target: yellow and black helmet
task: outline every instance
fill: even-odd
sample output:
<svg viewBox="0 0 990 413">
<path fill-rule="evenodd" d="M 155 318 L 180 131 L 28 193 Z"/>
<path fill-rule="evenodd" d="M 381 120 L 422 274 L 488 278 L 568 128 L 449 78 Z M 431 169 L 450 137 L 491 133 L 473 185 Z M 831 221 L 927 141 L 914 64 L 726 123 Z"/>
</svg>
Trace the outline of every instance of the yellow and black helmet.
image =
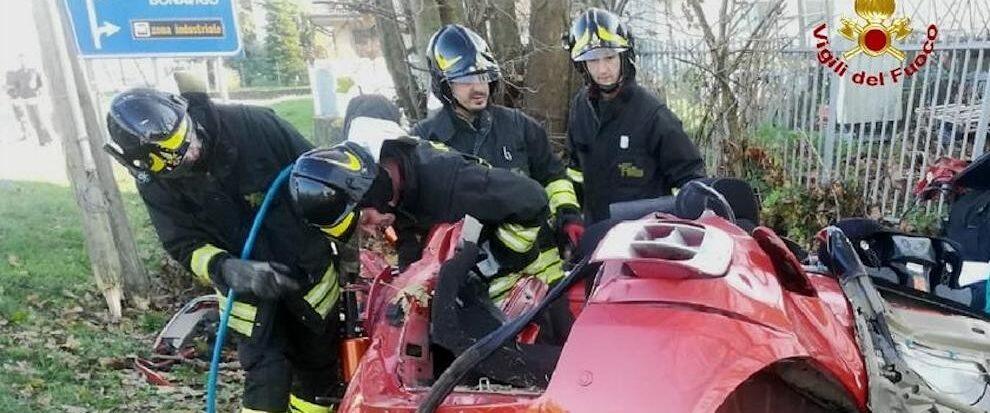
<svg viewBox="0 0 990 413">
<path fill-rule="evenodd" d="M 311 150 L 301 155 L 294 165 L 289 180 L 289 191 L 295 209 L 306 222 L 319 228 L 332 237 L 344 240 L 352 231 L 358 221 L 357 210 L 363 203 L 364 199 L 373 186 L 379 174 L 379 167 L 369 152 L 358 144 L 351 142 L 347 142 L 328 148 L 319 148 Z"/>
<path fill-rule="evenodd" d="M 190 136 L 195 133 L 196 125 L 187 112 L 188 104 L 182 97 L 169 93 L 147 88 L 136 88 L 118 94 L 111 103 L 107 117 L 107 126 L 112 141 L 104 147 L 112 156 L 133 172 L 158 174 L 171 172 L 179 166 L 190 144 Z"/>
<path fill-rule="evenodd" d="M 622 23 L 617 15 L 607 10 L 596 8 L 590 8 L 573 19 L 569 32 L 563 37 L 563 47 L 568 53 L 577 70 L 585 76 L 586 82 L 592 82 L 585 67 L 584 62 L 618 54 L 622 57 L 623 65 L 623 78 L 632 78 L 635 73 L 635 42 L 633 36 L 626 26 Z"/>
<path fill-rule="evenodd" d="M 448 105 L 455 103 L 450 88 L 450 83 L 487 83 L 493 88 L 491 95 L 495 94 L 501 76 L 498 64 L 486 41 L 478 34 L 470 29 L 456 24 L 450 24 L 442 27 L 432 36 L 428 44 L 427 55 L 432 83 L 432 92 L 441 102 Z"/>
</svg>

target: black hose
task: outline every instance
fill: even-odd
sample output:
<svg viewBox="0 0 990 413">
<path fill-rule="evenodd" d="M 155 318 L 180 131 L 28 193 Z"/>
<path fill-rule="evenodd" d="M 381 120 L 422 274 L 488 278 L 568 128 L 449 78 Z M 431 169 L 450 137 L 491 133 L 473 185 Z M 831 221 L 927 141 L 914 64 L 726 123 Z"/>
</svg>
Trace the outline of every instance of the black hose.
<svg viewBox="0 0 990 413">
<path fill-rule="evenodd" d="M 434 413 L 439 406 L 453 390 L 463 379 L 469 371 L 509 340 L 517 336 L 533 319 L 538 314 L 546 309 L 549 304 L 561 296 L 574 282 L 580 278 L 588 262 L 588 257 L 584 257 L 575 267 L 568 276 L 555 285 L 538 305 L 479 340 L 460 355 L 453 362 L 435 382 L 424 400 L 417 409 L 417 413 Z"/>
</svg>

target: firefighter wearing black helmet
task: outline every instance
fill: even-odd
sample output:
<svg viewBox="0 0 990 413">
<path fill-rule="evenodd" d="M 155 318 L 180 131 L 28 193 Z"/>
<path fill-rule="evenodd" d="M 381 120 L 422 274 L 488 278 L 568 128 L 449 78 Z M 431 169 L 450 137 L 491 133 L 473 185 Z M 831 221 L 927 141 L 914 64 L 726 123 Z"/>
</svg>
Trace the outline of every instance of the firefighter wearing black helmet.
<svg viewBox="0 0 990 413">
<path fill-rule="evenodd" d="M 540 228 L 549 216 L 546 194 L 535 181 L 507 170 L 490 167 L 475 157 L 454 151 L 440 144 L 411 138 L 386 140 L 381 149 L 380 167 L 363 157 L 367 150 L 354 142 L 328 149 L 317 149 L 299 158 L 288 183 L 301 214 L 328 234 L 348 232 L 346 223 L 352 223 L 372 234 L 393 224 L 415 230 L 423 236 L 436 224 L 455 222 L 469 214 L 489 226 L 488 248 L 493 258 L 485 268 L 491 269 L 489 294 L 496 303 L 524 276 L 534 276 L 549 285 L 564 276 L 556 250 L 548 252 L 540 250 Z"/>
<path fill-rule="evenodd" d="M 261 200 L 278 173 L 311 147 L 293 128 L 266 108 L 236 105 L 215 105 L 204 93 L 189 93 L 179 96 L 150 89 L 133 89 L 117 95 L 110 105 L 107 121 L 112 142 L 105 149 L 136 176 L 140 193 L 160 239 L 168 253 L 204 283 L 215 286 L 222 301 L 229 288 L 238 294 L 231 313 L 229 328 L 244 336 L 238 347 L 239 360 L 246 373 L 242 405 L 243 412 L 329 412 L 326 399 L 338 391 L 339 369 L 335 348 L 338 334 L 336 302 L 340 293 L 330 241 L 295 213 L 284 188 L 269 210 L 249 260 L 238 259 Z"/>
<path fill-rule="evenodd" d="M 530 177 L 544 187 L 550 202 L 551 221 L 561 246 L 568 247 L 576 244 L 583 230 L 579 204 L 572 183 L 567 179 L 564 165 L 551 150 L 547 134 L 542 126 L 519 110 L 493 104 L 490 99 L 499 88 L 501 77 L 500 70 L 485 40 L 469 29 L 459 25 L 446 25 L 434 34 L 429 43 L 427 53 L 433 93 L 444 105 L 443 109 L 414 126 L 411 134 L 442 143 L 463 153 L 479 157 L 495 167 L 511 170 Z M 549 248 L 554 247 L 552 236 Z"/>
<path fill-rule="evenodd" d="M 512 286 L 521 273 L 549 283 L 560 273 L 559 260 L 555 267 L 539 260 L 537 232 L 548 216 L 547 198 L 542 188 L 534 181 L 518 174 L 483 164 L 476 158 L 421 140 L 403 137 L 384 141 L 377 162 L 367 149 L 352 141 L 334 147 L 316 149 L 301 156 L 294 166 L 288 185 L 297 210 L 312 224 L 333 238 L 344 240 L 357 229 L 367 234 L 377 234 L 397 220 L 413 220 L 419 225 L 431 227 L 439 223 L 454 223 L 469 215 L 484 224 L 480 237 L 483 247 L 495 258 L 476 265 L 483 275 L 491 278 L 472 283 L 471 294 L 461 294 L 443 303 L 434 303 L 432 341 L 458 355 L 504 322 L 504 315 L 495 307 L 494 294 Z M 515 344 L 501 349 L 478 367 L 482 374 L 497 381 L 525 387 L 545 385 L 560 351 L 549 346 L 528 346 Z M 460 279 L 472 277 L 465 273 L 477 263 L 476 253 L 464 258 L 464 271 L 453 276 Z"/>
<path fill-rule="evenodd" d="M 635 46 L 633 36 L 616 15 L 606 10 L 591 8 L 574 19 L 564 45 L 577 71 L 584 77 L 585 86 L 572 98 L 568 123 L 568 140 L 571 161 L 567 173 L 574 181 L 582 184 L 585 216 L 589 224 L 609 218 L 609 205 L 618 202 L 668 195 L 689 181 L 704 176 L 704 164 L 696 147 L 686 135 L 679 119 L 651 92 L 636 83 Z M 594 171 L 585 176 L 584 171 Z"/>
</svg>

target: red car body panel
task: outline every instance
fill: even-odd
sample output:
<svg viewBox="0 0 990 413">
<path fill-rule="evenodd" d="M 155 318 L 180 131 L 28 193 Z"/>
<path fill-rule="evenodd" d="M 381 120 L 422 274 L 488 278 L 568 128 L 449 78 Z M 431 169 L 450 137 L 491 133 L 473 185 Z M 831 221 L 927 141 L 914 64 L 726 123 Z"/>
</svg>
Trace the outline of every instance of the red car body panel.
<svg viewBox="0 0 990 413">
<path fill-rule="evenodd" d="M 815 291 L 811 296 L 782 288 L 770 258 L 755 240 L 722 218 L 706 216 L 689 223 L 710 232 L 727 235 L 732 247 L 719 253 L 732 255 L 723 277 L 700 276 L 701 271 L 676 260 L 631 258 L 601 260 L 595 289 L 583 307 L 579 309 L 584 287 L 581 282 L 568 294 L 577 317 L 548 388 L 542 394 L 522 392 L 468 392 L 460 388 L 450 394 L 438 412 L 623 411 L 715 412 L 737 387 L 757 373 L 780 362 L 801 361 L 839 385 L 860 410 L 866 411 L 866 375 L 854 337 L 849 307 L 835 279 L 817 274 L 806 275 Z M 424 292 L 431 291 L 439 265 L 450 255 L 459 235 L 458 225 L 435 228 L 421 260 L 393 280 L 381 274 L 370 292 L 367 316 L 372 343 L 348 389 L 340 410 L 357 412 L 414 411 L 434 376 L 428 341 L 429 306 Z M 681 222 L 648 217 L 636 223 Z M 402 317 L 397 317 L 397 308 L 403 308 Z"/>
</svg>

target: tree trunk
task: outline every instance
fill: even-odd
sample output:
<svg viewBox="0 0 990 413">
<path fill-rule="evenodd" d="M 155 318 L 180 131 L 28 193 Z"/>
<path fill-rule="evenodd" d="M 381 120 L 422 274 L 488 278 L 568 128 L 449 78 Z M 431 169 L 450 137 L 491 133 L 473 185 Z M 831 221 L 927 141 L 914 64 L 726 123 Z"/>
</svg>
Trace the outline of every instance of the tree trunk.
<svg viewBox="0 0 990 413">
<path fill-rule="evenodd" d="M 415 81 L 409 64 L 406 57 L 407 48 L 402 38 L 400 28 L 395 20 L 377 14 L 375 18 L 381 45 L 389 72 L 396 90 L 399 105 L 410 119 L 420 119 L 425 113 L 425 96 Z M 374 0 L 374 5 L 383 10 L 395 11 L 392 0 Z"/>
<path fill-rule="evenodd" d="M 459 0 L 435 0 L 438 8 L 439 19 L 442 25 L 453 24 L 465 24 L 466 19 L 464 7 L 463 3 Z"/>
<path fill-rule="evenodd" d="M 436 0 L 411 0 L 408 2 L 413 18 L 413 22 L 412 26 L 414 30 L 413 38 L 415 43 L 415 50 L 419 58 L 418 60 L 425 65 L 425 58 L 429 40 L 434 33 L 440 28 L 442 23 L 439 8 Z"/>
<path fill-rule="evenodd" d="M 515 106 L 514 102 L 518 99 L 521 92 L 523 63 L 521 59 L 523 50 L 515 10 L 515 0 L 491 0 L 489 11 L 491 26 L 491 45 L 501 67 L 502 73 L 506 81 L 505 95 L 502 100 L 506 105 Z"/>
<path fill-rule="evenodd" d="M 533 53 L 529 56 L 526 71 L 526 85 L 528 89 L 525 99 L 527 112 L 543 122 L 550 133 L 561 133 L 565 132 L 569 100 L 571 92 L 568 79 L 574 74 L 568 56 L 560 47 L 560 35 L 565 31 L 568 24 L 569 0 L 533 0 L 531 4 L 530 36 Z"/>
<path fill-rule="evenodd" d="M 496 54 L 501 61 L 512 59 L 516 59 L 521 55 L 522 47 L 515 9 L 515 0 L 492 0 L 490 9 L 491 34 L 492 46 Z"/>
</svg>

